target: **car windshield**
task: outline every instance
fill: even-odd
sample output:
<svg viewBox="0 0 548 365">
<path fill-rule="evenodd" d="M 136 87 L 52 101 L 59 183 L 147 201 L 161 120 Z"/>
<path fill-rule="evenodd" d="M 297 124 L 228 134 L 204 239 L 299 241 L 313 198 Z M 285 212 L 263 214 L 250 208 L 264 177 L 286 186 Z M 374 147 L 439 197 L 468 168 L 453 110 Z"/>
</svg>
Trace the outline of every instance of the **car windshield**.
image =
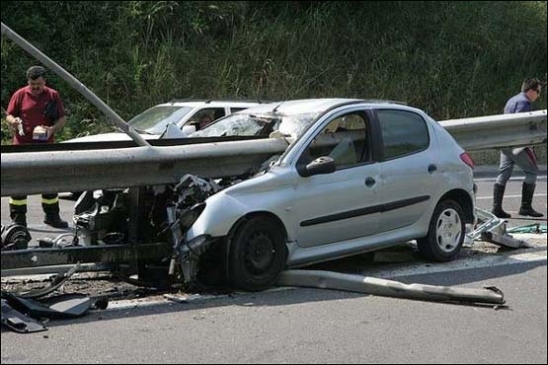
<svg viewBox="0 0 548 365">
<path fill-rule="evenodd" d="M 268 135 L 274 131 L 278 131 L 284 135 L 297 137 L 307 128 L 318 115 L 318 113 L 310 113 L 290 115 L 271 114 L 265 115 L 256 115 L 249 113 L 239 113 L 230 115 L 217 121 L 203 129 L 190 135 L 192 137 L 236 136 Z"/>
<path fill-rule="evenodd" d="M 165 130 L 168 124 L 173 124 L 177 125 L 180 120 L 188 113 L 192 110 L 190 107 L 180 106 L 155 106 L 132 118 L 128 123 L 130 125 L 139 132 L 143 133 L 160 134 Z"/>
</svg>

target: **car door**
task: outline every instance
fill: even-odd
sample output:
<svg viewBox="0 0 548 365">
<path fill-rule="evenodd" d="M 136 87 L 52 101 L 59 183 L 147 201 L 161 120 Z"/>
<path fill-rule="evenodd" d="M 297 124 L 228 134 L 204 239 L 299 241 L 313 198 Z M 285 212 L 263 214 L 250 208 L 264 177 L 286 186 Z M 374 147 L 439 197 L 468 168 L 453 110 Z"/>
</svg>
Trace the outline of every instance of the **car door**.
<svg viewBox="0 0 548 365">
<path fill-rule="evenodd" d="M 297 241 L 300 247 L 313 247 L 370 235 L 377 233 L 379 213 L 376 209 L 379 205 L 378 182 L 380 171 L 379 165 L 372 159 L 371 129 L 369 125 L 367 114 L 362 110 L 344 115 L 338 115 L 325 122 L 325 126 L 305 149 L 297 164 L 305 164 L 323 156 L 328 156 L 334 159 L 337 167 L 335 172 L 307 177 L 300 177 L 297 182 L 295 208 L 298 225 Z"/>
<path fill-rule="evenodd" d="M 392 109 L 381 109 L 376 112 L 383 141 L 380 186 L 380 192 L 384 206 L 380 222 L 380 229 L 384 232 L 411 225 L 420 219 L 436 197 L 440 182 L 438 168 L 438 152 L 435 138 L 431 138 L 431 130 L 424 118 L 419 114 L 412 111 Z"/>
</svg>

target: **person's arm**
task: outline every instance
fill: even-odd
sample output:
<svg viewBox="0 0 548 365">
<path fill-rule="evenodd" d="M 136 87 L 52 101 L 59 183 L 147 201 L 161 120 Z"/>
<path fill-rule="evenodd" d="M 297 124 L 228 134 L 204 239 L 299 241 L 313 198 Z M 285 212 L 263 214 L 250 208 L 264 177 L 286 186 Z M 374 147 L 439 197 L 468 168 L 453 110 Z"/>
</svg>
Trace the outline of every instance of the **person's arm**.
<svg viewBox="0 0 548 365">
<path fill-rule="evenodd" d="M 515 114 L 516 113 L 529 112 L 532 110 L 531 103 L 527 101 L 523 100 L 516 102 Z"/>
<path fill-rule="evenodd" d="M 65 124 L 66 120 L 65 116 L 64 116 L 60 118 L 52 125 L 54 126 L 43 126 L 47 131 L 47 137 L 48 139 L 54 135 L 59 131 L 62 129 Z"/>
<path fill-rule="evenodd" d="M 14 131 L 18 131 L 22 127 L 23 121 L 19 116 L 18 99 L 18 93 L 14 93 L 9 102 L 8 106 L 6 110 L 6 120 L 10 126 Z"/>
<path fill-rule="evenodd" d="M 59 116 L 57 120 L 53 122 L 53 126 L 45 126 L 48 134 L 47 136 L 49 140 L 49 138 L 54 135 L 58 132 L 65 126 L 66 120 L 64 106 L 60 97 L 58 93 L 54 91 L 54 100 L 56 101 L 57 115 Z"/>
</svg>

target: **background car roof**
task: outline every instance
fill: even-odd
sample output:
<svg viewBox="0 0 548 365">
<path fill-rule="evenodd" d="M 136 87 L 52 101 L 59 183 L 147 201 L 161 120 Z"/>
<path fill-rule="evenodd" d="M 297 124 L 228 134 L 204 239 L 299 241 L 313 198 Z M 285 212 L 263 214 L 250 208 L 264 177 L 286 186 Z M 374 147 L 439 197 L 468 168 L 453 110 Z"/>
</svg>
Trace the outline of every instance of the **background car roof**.
<svg viewBox="0 0 548 365">
<path fill-rule="evenodd" d="M 215 107 L 250 107 L 258 105 L 262 102 L 258 101 L 253 101 L 231 100 L 210 100 L 184 99 L 179 100 L 172 100 L 166 103 L 158 104 L 164 106 L 183 106 L 196 107 L 200 106 L 208 107 L 206 106 Z"/>
</svg>

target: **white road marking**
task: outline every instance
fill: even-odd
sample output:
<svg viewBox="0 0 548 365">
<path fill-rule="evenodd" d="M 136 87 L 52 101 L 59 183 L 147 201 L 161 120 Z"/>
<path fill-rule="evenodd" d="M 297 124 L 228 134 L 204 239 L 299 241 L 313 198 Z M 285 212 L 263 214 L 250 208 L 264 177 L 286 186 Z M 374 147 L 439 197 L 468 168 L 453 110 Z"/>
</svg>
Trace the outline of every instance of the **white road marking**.
<svg viewBox="0 0 548 365">
<path fill-rule="evenodd" d="M 497 177 L 495 172 L 495 176 L 490 177 L 478 178 L 474 178 L 474 181 L 494 181 L 498 178 Z M 510 181 L 522 181 L 524 178 L 524 176 L 516 176 L 510 178 Z M 541 176 L 537 176 L 537 180 L 547 180 L 547 175 L 543 175 Z"/>
<path fill-rule="evenodd" d="M 476 197 L 476 200 L 482 200 L 493 199 L 493 197 L 491 196 L 484 196 L 482 197 Z M 504 198 L 521 198 L 521 194 L 516 194 L 518 195 L 505 195 Z M 547 196 L 548 194 L 544 193 L 538 193 L 540 194 L 535 194 L 535 197 Z"/>
<path fill-rule="evenodd" d="M 393 278 L 429 274 L 449 272 L 490 267 L 529 263 L 536 262 L 542 262 L 547 260 L 547 250 L 521 253 L 507 256 L 505 255 L 494 254 L 478 258 L 459 260 L 447 263 L 423 264 L 404 269 L 388 270 L 383 270 L 375 271 L 372 276 L 384 278 Z"/>
</svg>

